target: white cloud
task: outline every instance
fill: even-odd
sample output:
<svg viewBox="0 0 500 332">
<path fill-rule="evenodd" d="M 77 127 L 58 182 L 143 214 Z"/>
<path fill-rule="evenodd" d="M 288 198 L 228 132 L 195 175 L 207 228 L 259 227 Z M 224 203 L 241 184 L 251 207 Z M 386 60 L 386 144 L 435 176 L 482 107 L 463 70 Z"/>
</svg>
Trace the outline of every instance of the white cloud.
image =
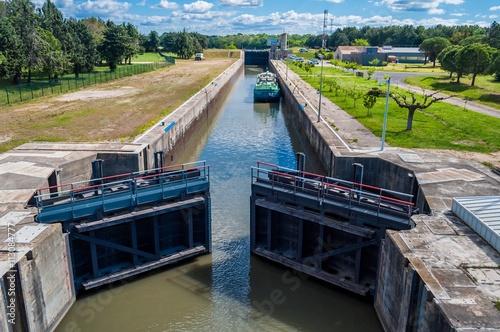
<svg viewBox="0 0 500 332">
<path fill-rule="evenodd" d="M 436 8 L 435 8 L 428 10 L 428 14 L 433 15 L 441 15 L 445 13 L 445 10 Z"/>
<path fill-rule="evenodd" d="M 177 11 L 172 13 L 172 17 L 179 19 L 183 21 L 211 21 L 229 17 L 234 15 L 235 13 L 234 12 L 218 11 L 211 11 L 203 13 L 188 13 Z"/>
<path fill-rule="evenodd" d="M 409 11 L 410 12 L 428 11 L 433 10 L 442 10 L 437 8 L 442 4 L 455 5 L 459 5 L 465 2 L 462 0 L 436 0 L 432 1 L 426 0 L 383 0 L 375 5 L 386 5 L 390 9 L 394 11 L 403 12 Z"/>
<path fill-rule="evenodd" d="M 86 0 L 88 1 L 76 6 L 76 11 L 85 13 L 86 16 L 97 15 L 95 16 L 104 15 L 111 15 L 126 12 L 131 6 L 131 4 L 124 2 L 120 2 L 112 0 L 96 1 Z"/>
<path fill-rule="evenodd" d="M 498 15 L 490 15 L 489 17 L 490 19 L 494 19 L 498 18 Z"/>
<path fill-rule="evenodd" d="M 450 16 L 454 16 L 459 17 L 465 16 L 467 14 L 461 13 L 451 13 Z"/>
<path fill-rule="evenodd" d="M 169 2 L 168 0 L 160 0 L 160 2 L 159 3 L 152 6 L 150 7 L 153 8 L 170 9 L 177 9 L 178 7 L 177 3 L 173 2 Z"/>
<path fill-rule="evenodd" d="M 344 1 L 342 0 L 325 0 L 326 2 L 335 3 L 340 3 Z"/>
<path fill-rule="evenodd" d="M 141 7 L 146 5 L 146 0 L 143 0 L 138 3 L 137 4 L 138 6 L 142 6 Z"/>
<path fill-rule="evenodd" d="M 182 9 L 186 12 L 191 13 L 204 13 L 209 11 L 214 5 L 211 3 L 199 0 L 190 4 L 184 4 Z"/>
<path fill-rule="evenodd" d="M 263 0 L 220 0 L 218 4 L 221 6 L 236 7 L 262 7 L 263 5 Z"/>
<path fill-rule="evenodd" d="M 493 6 L 495 7 L 490 7 L 489 10 L 492 11 L 500 10 L 500 6 Z"/>
</svg>

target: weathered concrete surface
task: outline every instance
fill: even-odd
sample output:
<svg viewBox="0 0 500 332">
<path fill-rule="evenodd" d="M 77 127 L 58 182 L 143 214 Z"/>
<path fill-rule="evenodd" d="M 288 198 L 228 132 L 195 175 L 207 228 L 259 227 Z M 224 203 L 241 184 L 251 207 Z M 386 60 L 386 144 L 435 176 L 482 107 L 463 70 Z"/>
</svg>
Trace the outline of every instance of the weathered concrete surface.
<svg viewBox="0 0 500 332">
<path fill-rule="evenodd" d="M 144 170 L 154 167 L 154 152 L 160 150 L 173 159 L 176 149 L 195 130 L 201 116 L 214 109 L 217 104 L 232 87 L 232 82 L 242 73 L 243 63 L 240 59 L 201 91 L 135 141 L 131 143 L 110 142 L 106 143 L 28 143 L 0 155 L 0 277 L 0 296 L 5 299 L 9 291 L 9 282 L 6 278 L 11 274 L 10 270 L 14 268 L 18 277 L 16 292 L 16 316 L 23 324 L 19 330 L 26 331 L 50 331 L 54 329 L 75 300 L 67 243 L 67 235 L 62 233 L 60 225 L 39 225 L 34 222 L 36 209 L 26 206 L 38 188 L 89 180 L 91 176 L 91 162 L 95 159 L 104 159 L 104 176 Z M 8 323 L 8 307 L 0 300 L 0 331 L 13 331 L 14 326 Z M 23 242 L 12 234 L 22 230 L 25 226 L 38 228 L 39 232 L 31 229 L 32 237 L 21 236 L 27 240 Z M 170 120 L 179 124 L 168 132 L 163 131 Z M 15 248 L 15 255 L 9 256 L 9 247 Z"/>
<path fill-rule="evenodd" d="M 24 237 L 20 237 L 19 230 L 16 234 L 14 250 L 16 255 L 13 260 L 2 261 L 0 273 L 4 277 L 1 281 L 0 293 L 9 301 L 0 303 L 0 331 L 14 331 L 21 326 L 21 331 L 50 331 L 54 329 L 75 300 L 75 293 L 72 281 L 70 264 L 67 249 L 67 235 L 61 233 L 61 225 L 35 225 L 31 222 L 22 222 L 11 228 L 17 227 L 21 231 L 30 228 L 27 233 L 34 232 L 33 228 L 41 228 L 41 233 L 31 241 L 24 243 Z M 1 241 L 0 248 L 1 253 L 9 252 L 9 243 Z M 11 310 L 7 305 L 15 303 L 15 309 Z M 10 278 L 14 278 L 15 281 L 13 285 Z M 12 314 L 5 317 L 6 313 Z"/>
<path fill-rule="evenodd" d="M 326 98 L 321 100 L 321 120 L 317 122 L 319 99 L 317 92 L 279 61 L 272 61 L 272 65 L 282 80 L 286 100 L 295 112 L 300 134 L 306 136 L 317 153 L 329 175 L 353 181 L 353 162 L 364 164 L 364 183 L 416 195 L 416 205 L 424 214 L 414 216 L 415 228 L 409 231 L 388 233 L 382 247 L 379 268 L 379 279 L 375 299 L 375 308 L 385 329 L 389 331 L 407 331 L 500 330 L 500 311 L 495 308 L 493 302 L 500 300 L 500 255 L 464 223 L 451 213 L 452 198 L 468 196 L 500 196 L 500 177 L 478 162 L 408 149 L 394 148 L 385 144 L 385 149 L 381 151 L 381 141 L 349 115 Z M 337 129 L 333 129 L 327 123 L 333 123 Z"/>
</svg>

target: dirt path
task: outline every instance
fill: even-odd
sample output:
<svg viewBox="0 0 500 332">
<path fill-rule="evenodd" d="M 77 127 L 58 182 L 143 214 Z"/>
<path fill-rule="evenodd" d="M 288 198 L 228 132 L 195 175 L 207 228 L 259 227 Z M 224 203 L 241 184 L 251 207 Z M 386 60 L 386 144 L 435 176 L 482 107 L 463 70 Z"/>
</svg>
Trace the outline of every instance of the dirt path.
<svg viewBox="0 0 500 332">
<path fill-rule="evenodd" d="M 177 61 L 175 66 L 90 87 L 86 89 L 63 95 L 58 95 L 36 100 L 32 102 L 3 108 L 0 113 L 0 153 L 27 141 L 129 141 L 142 130 L 148 127 L 161 117 L 174 110 L 186 100 L 236 61 L 236 58 L 211 58 L 204 61 L 184 60 Z"/>
</svg>

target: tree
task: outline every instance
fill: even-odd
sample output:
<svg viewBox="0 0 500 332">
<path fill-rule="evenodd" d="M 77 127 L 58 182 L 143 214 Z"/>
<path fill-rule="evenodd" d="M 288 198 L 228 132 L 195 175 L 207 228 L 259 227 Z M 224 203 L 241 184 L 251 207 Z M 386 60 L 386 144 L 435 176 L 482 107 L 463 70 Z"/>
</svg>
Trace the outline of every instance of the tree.
<svg viewBox="0 0 500 332">
<path fill-rule="evenodd" d="M 147 52 L 157 52 L 161 42 L 157 32 L 155 31 L 151 31 L 147 39 L 147 41 L 145 45 L 144 45 Z"/>
<path fill-rule="evenodd" d="M 127 41 L 125 46 L 125 50 L 124 54 L 125 58 L 125 62 L 129 61 L 128 62 L 128 64 L 131 64 L 131 61 L 132 57 L 140 52 L 140 35 L 136 28 L 130 23 L 126 23 L 125 27 L 128 36 Z"/>
<path fill-rule="evenodd" d="M 0 51 L 6 59 L 3 64 L 0 65 L 0 78 L 4 78 L 10 80 L 14 83 L 17 84 L 21 83 L 21 75 L 25 60 L 24 46 L 21 39 L 16 33 L 14 28 L 6 17 L 0 17 Z"/>
<path fill-rule="evenodd" d="M 411 100 L 408 100 L 406 95 L 399 93 L 391 94 L 391 98 L 397 103 L 400 108 L 406 108 L 408 111 L 407 126 L 406 130 L 411 132 L 412 128 L 412 124 L 415 111 L 420 110 L 426 109 L 434 103 L 451 97 L 435 97 L 436 92 L 429 94 L 424 94 L 424 100 L 420 103 L 415 96 L 415 92 L 409 92 L 411 96 Z"/>
<path fill-rule="evenodd" d="M 436 65 L 436 60 L 439 53 L 447 47 L 451 45 L 450 41 L 443 37 L 432 37 L 434 38 L 429 38 L 423 41 L 419 46 L 419 50 L 425 54 L 425 63 L 427 62 L 427 58 L 433 62 L 433 67 L 437 66 Z"/>
<path fill-rule="evenodd" d="M 495 21 L 494 21 L 488 30 L 487 34 L 488 44 L 492 47 L 498 49 L 500 49 L 500 24 Z"/>
<path fill-rule="evenodd" d="M 367 71 L 367 80 L 370 80 L 372 76 L 376 71 L 376 69 L 374 68 L 368 68 Z"/>
<path fill-rule="evenodd" d="M 350 87 L 352 88 L 345 89 L 345 91 L 346 95 L 352 99 L 353 99 L 353 107 L 356 108 L 356 101 L 361 98 L 363 98 L 364 94 L 362 91 L 355 86 Z"/>
<path fill-rule="evenodd" d="M 376 102 L 377 98 L 377 96 L 372 93 L 368 92 L 363 97 L 363 104 L 367 109 L 367 114 L 369 117 L 371 109 L 373 108 Z"/>
<path fill-rule="evenodd" d="M 500 50 L 499 50 L 492 55 L 492 59 L 490 68 L 490 72 L 495 76 L 495 80 L 500 81 Z"/>
<path fill-rule="evenodd" d="M 112 70 L 116 69 L 118 63 L 120 63 L 125 56 L 126 52 L 126 46 L 129 41 L 129 37 L 126 30 L 124 26 L 120 25 L 116 25 L 112 22 L 108 20 L 107 27 L 103 33 L 103 39 L 98 47 L 98 51 L 108 64 L 110 69 Z"/>
<path fill-rule="evenodd" d="M 39 20 L 35 13 L 35 5 L 28 0 L 12 0 L 8 2 L 8 19 L 12 27 L 14 32 L 21 42 L 19 55 L 20 57 L 16 64 L 14 81 L 18 84 L 22 82 L 22 75 L 23 69 L 28 69 L 28 82 L 30 82 L 31 76 L 31 71 L 33 67 L 39 65 L 37 48 L 39 48 L 37 43 L 40 39 L 36 36 L 36 29 L 39 25 Z"/>
<path fill-rule="evenodd" d="M 485 74 L 490 67 L 491 63 L 491 57 L 494 51 L 489 45 L 483 44 L 471 44 L 464 47 L 458 52 L 458 56 L 461 62 L 464 66 L 466 72 L 472 75 L 471 86 L 474 86 L 475 82 L 475 79 L 478 74 Z"/>
<path fill-rule="evenodd" d="M 187 33 L 185 29 L 177 36 L 176 40 L 174 52 L 182 59 L 188 59 L 192 57 L 196 52 L 196 51 L 193 38 L 191 35 Z"/>
<path fill-rule="evenodd" d="M 454 45 L 455 46 L 450 46 L 446 48 L 439 54 L 438 59 L 441 65 L 441 69 L 448 71 L 450 74 L 450 80 L 452 77 L 453 73 L 457 73 L 457 82 L 460 83 L 460 79 L 463 73 L 463 67 L 459 61 L 459 57 L 457 55 L 459 51 L 460 51 L 462 47 Z"/>
<path fill-rule="evenodd" d="M 365 39 L 359 38 L 360 39 L 356 39 L 350 44 L 353 46 L 370 46 L 369 42 Z"/>
</svg>

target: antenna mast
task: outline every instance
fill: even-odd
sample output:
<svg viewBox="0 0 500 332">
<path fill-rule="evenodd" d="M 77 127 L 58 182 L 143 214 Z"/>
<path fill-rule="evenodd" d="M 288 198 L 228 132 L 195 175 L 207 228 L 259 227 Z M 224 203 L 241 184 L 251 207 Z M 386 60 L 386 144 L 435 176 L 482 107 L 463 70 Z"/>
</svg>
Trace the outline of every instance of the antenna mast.
<svg viewBox="0 0 500 332">
<path fill-rule="evenodd" d="M 325 30 L 327 27 L 328 14 L 328 10 L 324 10 L 324 16 L 323 27 L 322 44 L 322 48 L 325 49 L 326 49 L 326 39 Z"/>
</svg>

